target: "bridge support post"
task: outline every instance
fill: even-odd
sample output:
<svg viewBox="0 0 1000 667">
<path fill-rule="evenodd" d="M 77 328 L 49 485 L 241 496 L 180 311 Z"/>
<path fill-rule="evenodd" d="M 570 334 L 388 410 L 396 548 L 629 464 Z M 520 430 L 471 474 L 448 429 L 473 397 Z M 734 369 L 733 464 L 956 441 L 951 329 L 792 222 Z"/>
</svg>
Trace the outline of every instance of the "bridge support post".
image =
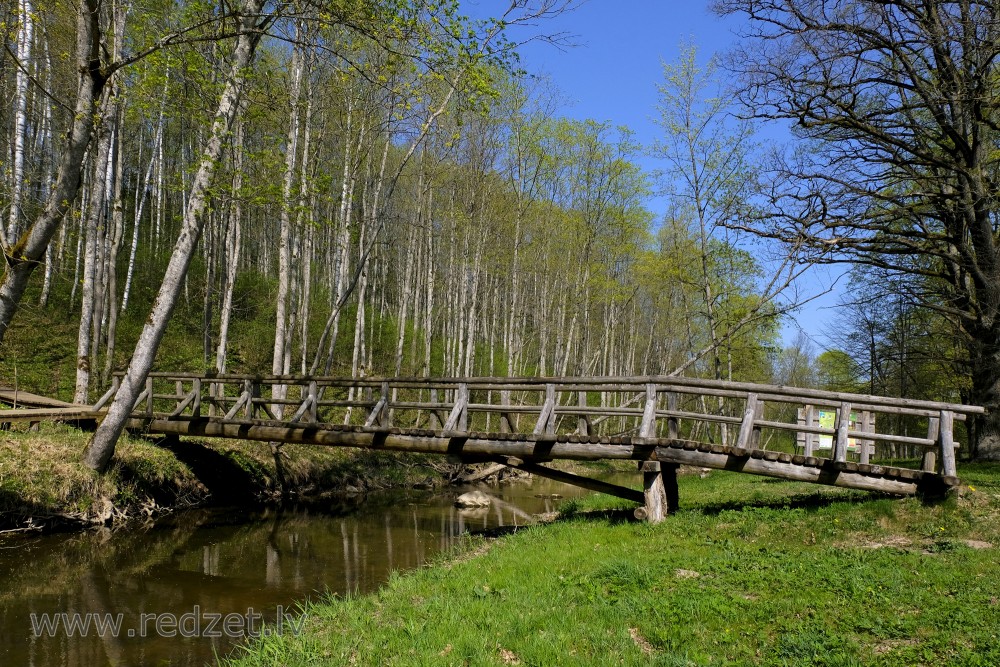
<svg viewBox="0 0 1000 667">
<path fill-rule="evenodd" d="M 663 473 L 668 471 L 668 475 L 672 475 L 672 488 L 676 494 L 676 466 L 671 465 L 663 466 L 657 461 L 646 461 L 642 464 L 645 506 L 637 509 L 635 513 L 636 517 L 652 523 L 658 523 L 664 520 L 669 510 L 668 495 Z"/>
</svg>

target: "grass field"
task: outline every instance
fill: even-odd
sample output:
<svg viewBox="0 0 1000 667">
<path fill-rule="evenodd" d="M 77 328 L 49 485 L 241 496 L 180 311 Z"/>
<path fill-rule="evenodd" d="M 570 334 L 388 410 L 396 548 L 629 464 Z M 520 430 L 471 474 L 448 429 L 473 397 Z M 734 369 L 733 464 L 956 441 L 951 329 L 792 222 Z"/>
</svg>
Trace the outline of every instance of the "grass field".
<svg viewBox="0 0 1000 667">
<path fill-rule="evenodd" d="M 231 665 L 713 665 L 1000 665 L 1000 571 L 997 566 L 1000 541 L 1000 465 L 965 465 L 959 470 L 967 487 L 954 497 L 937 505 L 722 472 L 680 478 L 681 511 L 656 527 L 627 520 L 626 502 L 599 495 L 566 507 L 566 518 L 496 539 L 470 538 L 463 548 L 426 569 L 393 577 L 378 593 L 349 599 L 323 599 L 306 604 L 307 624 L 303 636 L 268 636 L 232 660 Z"/>
</svg>

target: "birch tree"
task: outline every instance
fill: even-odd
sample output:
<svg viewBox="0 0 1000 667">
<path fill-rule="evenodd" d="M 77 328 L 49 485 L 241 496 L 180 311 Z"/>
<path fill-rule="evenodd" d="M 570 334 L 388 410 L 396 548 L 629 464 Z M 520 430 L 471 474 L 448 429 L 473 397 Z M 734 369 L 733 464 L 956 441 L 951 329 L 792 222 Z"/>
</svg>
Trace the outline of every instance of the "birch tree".
<svg viewBox="0 0 1000 667">
<path fill-rule="evenodd" d="M 233 52 L 232 65 L 222 92 L 211 130 L 189 193 L 181 229 L 152 309 L 140 336 L 125 375 L 104 420 L 95 432 L 84 453 L 84 463 L 103 473 L 110 461 L 118 438 L 123 430 L 154 361 L 160 343 L 183 286 L 185 276 L 196 249 L 203 225 L 209 190 L 228 135 L 240 106 L 240 100 L 249 68 L 264 30 L 275 18 L 272 14 L 261 15 L 265 0 L 246 0 L 236 18 L 240 30 Z"/>
</svg>

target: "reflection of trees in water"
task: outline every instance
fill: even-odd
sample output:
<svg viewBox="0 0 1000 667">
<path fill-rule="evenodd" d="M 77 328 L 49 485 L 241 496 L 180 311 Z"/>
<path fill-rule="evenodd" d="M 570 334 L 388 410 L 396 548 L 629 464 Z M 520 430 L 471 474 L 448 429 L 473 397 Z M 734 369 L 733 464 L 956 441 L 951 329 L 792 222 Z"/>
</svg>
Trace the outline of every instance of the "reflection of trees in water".
<svg viewBox="0 0 1000 667">
<path fill-rule="evenodd" d="M 390 572 L 420 567 L 437 552 L 452 548 L 467 531 L 526 523 L 531 519 L 525 511 L 497 497 L 491 506 L 475 513 L 456 509 L 446 497 L 398 496 L 379 502 L 349 500 L 317 510 L 315 506 L 263 510 L 255 512 L 186 511 L 154 526 L 119 532 L 100 531 L 72 536 L 52 536 L 6 543 L 16 549 L 0 549 L 0 664 L 62 664 L 70 667 L 155 664 L 168 657 L 174 665 L 201 665 L 230 650 L 232 643 L 221 639 L 151 638 L 68 638 L 64 635 L 32 639 L 29 613 L 122 613 L 124 629 L 138 626 L 141 614 L 169 612 L 179 616 L 198 606 L 203 613 L 245 613 L 249 607 L 263 614 L 273 614 L 279 604 L 291 611 L 296 600 L 329 592 L 342 595 L 369 592 L 386 580 Z M 538 500 L 534 511 L 541 511 L 543 503 Z"/>
</svg>

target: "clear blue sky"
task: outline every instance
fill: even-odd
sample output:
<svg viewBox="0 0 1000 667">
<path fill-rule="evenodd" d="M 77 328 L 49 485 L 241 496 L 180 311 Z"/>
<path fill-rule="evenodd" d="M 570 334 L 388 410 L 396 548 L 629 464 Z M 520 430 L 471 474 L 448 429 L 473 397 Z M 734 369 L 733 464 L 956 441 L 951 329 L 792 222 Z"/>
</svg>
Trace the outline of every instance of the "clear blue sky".
<svg viewBox="0 0 1000 667">
<path fill-rule="evenodd" d="M 739 21 L 731 19 L 724 20 L 709 12 L 708 2 L 674 0 L 589 0 L 537 29 L 543 32 L 569 32 L 576 46 L 563 51 L 544 43 L 527 44 L 522 50 L 522 66 L 531 73 L 547 74 L 568 102 L 558 113 L 574 118 L 607 121 L 632 128 L 638 141 L 648 145 L 658 136 L 659 129 L 652 120 L 657 100 L 657 85 L 662 79 L 662 62 L 676 62 L 683 44 L 696 44 L 701 58 L 707 59 L 714 53 L 726 50 L 738 39 Z M 815 341 L 815 352 L 820 352 L 825 341 L 823 334 L 834 319 L 837 294 L 828 294 L 807 305 L 784 327 L 783 338 L 789 344 L 800 327 Z M 831 281 L 830 272 L 814 270 L 812 276 L 800 286 L 804 293 L 821 292 Z M 476 14 L 501 11 L 510 5 L 502 0 L 469 0 L 470 12 Z M 652 200 L 649 207 L 660 217 L 667 207 L 663 200 Z M 642 165 L 651 170 L 662 166 L 651 158 L 643 158 Z M 784 128 L 773 128 L 774 136 L 784 136 Z M 522 36 L 515 33 L 510 36 L 516 40 Z"/>
</svg>

